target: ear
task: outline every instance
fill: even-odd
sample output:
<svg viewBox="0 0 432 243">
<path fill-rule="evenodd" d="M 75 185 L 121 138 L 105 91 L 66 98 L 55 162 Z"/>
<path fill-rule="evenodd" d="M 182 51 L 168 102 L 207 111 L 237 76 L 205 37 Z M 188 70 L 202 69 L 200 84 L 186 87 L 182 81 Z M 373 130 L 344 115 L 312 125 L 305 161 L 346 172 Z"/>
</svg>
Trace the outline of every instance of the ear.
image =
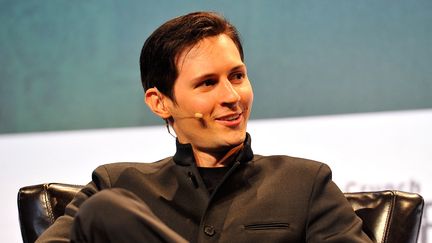
<svg viewBox="0 0 432 243">
<path fill-rule="evenodd" d="M 155 88 L 149 88 L 145 93 L 144 101 L 150 109 L 155 114 L 163 119 L 167 119 L 171 117 L 171 114 L 168 108 L 165 104 L 166 103 L 171 102 L 168 97 L 161 93 L 158 89 L 154 87 Z"/>
</svg>

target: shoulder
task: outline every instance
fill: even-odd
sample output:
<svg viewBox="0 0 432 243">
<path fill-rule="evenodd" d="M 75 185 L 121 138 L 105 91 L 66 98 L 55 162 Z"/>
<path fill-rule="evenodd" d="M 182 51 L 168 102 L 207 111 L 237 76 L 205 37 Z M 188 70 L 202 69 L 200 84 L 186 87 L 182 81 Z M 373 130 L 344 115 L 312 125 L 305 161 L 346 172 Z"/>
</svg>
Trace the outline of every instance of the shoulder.
<svg viewBox="0 0 432 243">
<path fill-rule="evenodd" d="M 254 155 L 254 159 L 250 162 L 256 166 L 285 171 L 289 171 L 291 173 L 312 173 L 312 174 L 320 172 L 325 172 L 332 173 L 328 165 L 322 162 L 317 161 L 309 159 L 302 158 L 283 155 L 272 155 L 268 156 L 258 155 Z"/>
<path fill-rule="evenodd" d="M 95 171 L 102 170 L 106 170 L 107 172 L 114 173 L 117 171 L 121 171 L 132 168 L 142 170 L 143 172 L 152 173 L 168 165 L 171 160 L 172 162 L 172 157 L 170 157 L 154 162 L 119 162 L 104 164 L 99 166 Z"/>
<path fill-rule="evenodd" d="M 270 181 L 268 182 L 294 186 L 304 192 L 309 191 L 316 186 L 316 184 L 328 183 L 332 178 L 332 174 L 331 170 L 327 164 L 313 160 L 301 158 L 282 155 L 263 156 L 259 155 L 255 155 L 249 166 L 256 172 L 262 180 Z"/>
<path fill-rule="evenodd" d="M 144 162 L 120 162 L 105 164 L 99 166 L 94 170 L 92 174 L 92 178 L 93 182 L 101 188 L 111 187 L 112 183 L 116 181 L 122 174 L 127 173 L 131 171 L 135 171 L 141 174 L 148 175 L 154 174 L 162 170 L 173 166 L 174 164 L 172 158 L 173 157 L 169 157 L 155 162 L 148 163 Z"/>
</svg>

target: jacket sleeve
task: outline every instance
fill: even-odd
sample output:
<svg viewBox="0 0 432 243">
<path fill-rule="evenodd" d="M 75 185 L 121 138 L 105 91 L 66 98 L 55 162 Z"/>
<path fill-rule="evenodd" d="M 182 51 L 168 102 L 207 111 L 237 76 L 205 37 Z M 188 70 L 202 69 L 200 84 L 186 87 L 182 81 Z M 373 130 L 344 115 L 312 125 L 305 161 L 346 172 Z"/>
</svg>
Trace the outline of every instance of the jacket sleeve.
<svg viewBox="0 0 432 243">
<path fill-rule="evenodd" d="M 69 242 L 70 236 L 70 231 L 73 224 L 73 220 L 81 205 L 84 201 L 94 194 L 101 190 L 110 186 L 110 183 L 108 175 L 104 166 L 100 166 L 93 172 L 92 177 L 92 181 L 86 185 L 83 189 L 79 191 L 73 199 L 67 206 L 65 210 L 65 214 L 61 216 L 45 231 L 42 234 L 36 241 L 36 243 L 49 243 L 54 242 L 58 243 L 65 242 Z"/>
<path fill-rule="evenodd" d="M 332 174 L 330 169 L 327 165 L 322 164 L 317 173 L 311 194 L 308 204 L 309 213 L 306 228 L 306 242 L 315 243 L 348 242 L 346 243 L 368 242 L 372 242 L 366 234 L 362 230 L 362 223 L 361 219 L 357 217 L 351 206 L 343 194 L 337 186 L 332 180 Z"/>
</svg>

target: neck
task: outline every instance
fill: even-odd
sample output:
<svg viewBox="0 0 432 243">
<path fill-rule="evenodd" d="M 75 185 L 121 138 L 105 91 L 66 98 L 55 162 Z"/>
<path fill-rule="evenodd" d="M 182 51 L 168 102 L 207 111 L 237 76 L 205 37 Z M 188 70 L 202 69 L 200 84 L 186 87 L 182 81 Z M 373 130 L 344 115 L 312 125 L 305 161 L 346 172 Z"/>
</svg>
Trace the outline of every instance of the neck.
<svg viewBox="0 0 432 243">
<path fill-rule="evenodd" d="M 232 148 L 227 151 L 212 153 L 207 152 L 199 150 L 200 149 L 193 148 L 193 151 L 196 163 L 198 167 L 222 167 L 226 166 L 230 163 L 231 163 L 234 156 L 237 152 L 243 148 L 243 143 Z"/>
</svg>

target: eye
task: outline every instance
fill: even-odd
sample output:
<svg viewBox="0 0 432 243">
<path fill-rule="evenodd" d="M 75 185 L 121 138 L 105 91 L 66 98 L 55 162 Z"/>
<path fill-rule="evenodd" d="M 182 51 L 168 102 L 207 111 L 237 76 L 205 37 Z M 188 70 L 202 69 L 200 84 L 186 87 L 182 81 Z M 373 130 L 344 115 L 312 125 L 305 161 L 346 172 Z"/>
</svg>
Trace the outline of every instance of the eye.
<svg viewBox="0 0 432 243">
<path fill-rule="evenodd" d="M 216 84 L 216 80 L 211 79 L 207 79 L 198 84 L 198 86 L 202 86 L 207 87 L 212 86 Z"/>
<path fill-rule="evenodd" d="M 240 81 L 244 79 L 245 77 L 245 73 L 241 72 L 235 72 L 237 73 L 233 73 L 231 76 L 230 80 L 234 81 L 238 80 L 236 81 Z"/>
</svg>

